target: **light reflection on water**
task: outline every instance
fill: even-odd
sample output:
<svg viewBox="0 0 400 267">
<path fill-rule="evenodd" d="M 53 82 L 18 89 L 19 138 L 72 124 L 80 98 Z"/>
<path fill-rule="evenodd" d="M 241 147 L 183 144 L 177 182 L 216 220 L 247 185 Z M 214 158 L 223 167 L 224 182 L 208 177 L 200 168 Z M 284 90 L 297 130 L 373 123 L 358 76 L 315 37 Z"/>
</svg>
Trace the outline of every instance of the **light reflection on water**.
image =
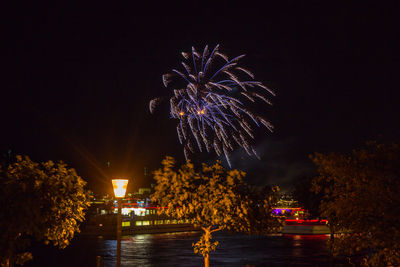
<svg viewBox="0 0 400 267">
<path fill-rule="evenodd" d="M 199 238 L 200 234 L 197 232 L 185 232 L 181 233 L 147 234 L 143 234 L 128 236 L 123 236 L 121 244 L 121 265 L 124 266 L 198 266 L 202 263 L 202 258 L 194 255 L 191 244 Z M 116 240 L 103 240 L 104 245 L 101 251 L 103 263 L 103 267 L 115 266 L 116 258 Z"/>
<path fill-rule="evenodd" d="M 248 264 L 258 266 L 329 266 L 329 258 L 325 243 L 329 236 L 323 235 L 312 235 L 308 236 L 298 235 L 277 235 L 264 237 L 260 236 L 249 236 L 237 234 L 217 233 L 212 237 L 220 242 L 216 251 L 211 254 L 211 266 L 244 266 Z M 143 267 L 162 266 L 203 266 L 203 258 L 193 253 L 192 243 L 199 239 L 201 233 L 195 232 L 186 232 L 184 233 L 156 234 L 143 234 L 123 237 L 122 244 L 122 266 L 139 266 Z M 90 239 L 76 239 L 68 248 L 49 257 L 49 253 L 44 253 L 45 257 L 37 252 L 35 260 L 27 266 L 95 266 L 97 254 L 102 257 L 102 266 L 107 267 L 115 266 L 116 256 L 116 240 Z"/>
</svg>

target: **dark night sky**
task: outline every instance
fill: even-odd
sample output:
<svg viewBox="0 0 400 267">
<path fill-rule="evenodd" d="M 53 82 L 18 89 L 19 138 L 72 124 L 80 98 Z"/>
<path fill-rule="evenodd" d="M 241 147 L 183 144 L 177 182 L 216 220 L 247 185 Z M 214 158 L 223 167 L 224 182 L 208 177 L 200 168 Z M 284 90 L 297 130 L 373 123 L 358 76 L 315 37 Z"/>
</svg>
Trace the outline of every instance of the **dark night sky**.
<svg viewBox="0 0 400 267">
<path fill-rule="evenodd" d="M 255 73 L 256 78 L 277 92 L 273 107 L 263 110 L 275 127 L 275 133 L 257 132 L 257 150 L 262 156 L 261 160 L 244 157 L 240 151 L 234 153 L 233 167 L 247 170 L 253 184 L 273 183 L 288 188 L 291 182 L 308 173 L 311 165 L 307 157 L 311 152 L 347 151 L 359 147 L 369 139 L 399 142 L 399 64 L 399 4 L 385 0 L 385 5 L 364 1 L 346 1 L 328 4 L 318 1 L 266 1 L 264 6 L 244 2 L 239 6 L 232 6 L 230 1 L 221 1 L 219 5 L 195 4 L 178 6 L 168 5 L 162 6 L 152 1 L 146 6 L 87 5 L 41 6 L 37 3 L 3 7 L 2 58 L 1 112 L 2 116 L 0 150 L 4 156 L 10 148 L 15 153 L 28 155 L 35 160 L 64 160 L 89 182 L 90 188 L 101 191 L 111 189 L 105 162 L 110 161 L 114 174 L 130 177 L 132 189 L 147 185 L 151 181 L 143 176 L 143 167 L 154 170 L 166 154 L 182 160 L 183 154 L 176 136 L 174 121 L 169 119 L 168 106 L 163 106 L 152 116 L 147 109 L 151 98 L 169 93 L 162 85 L 161 75 L 180 64 L 180 52 L 195 47 L 220 44 L 223 51 L 231 57 L 245 52 L 248 56 L 242 61 Z M 210 155 L 209 159 L 214 160 L 216 155 Z"/>
</svg>

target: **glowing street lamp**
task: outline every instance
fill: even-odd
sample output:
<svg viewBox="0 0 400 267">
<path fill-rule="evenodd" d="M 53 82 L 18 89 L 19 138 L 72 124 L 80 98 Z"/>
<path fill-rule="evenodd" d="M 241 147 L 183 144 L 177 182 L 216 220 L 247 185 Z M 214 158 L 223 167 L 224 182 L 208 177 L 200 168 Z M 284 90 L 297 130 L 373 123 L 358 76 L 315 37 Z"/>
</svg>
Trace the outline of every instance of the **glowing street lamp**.
<svg viewBox="0 0 400 267">
<path fill-rule="evenodd" d="M 121 214 L 122 206 L 121 201 L 122 199 L 125 195 L 128 183 L 128 180 L 124 179 L 112 179 L 113 188 L 115 196 L 117 199 L 118 206 L 117 221 L 117 262 L 116 266 L 119 267 L 121 266 L 121 236 L 122 228 L 121 230 L 122 224 L 122 218 Z"/>
<path fill-rule="evenodd" d="M 125 195 L 128 183 L 128 180 L 124 179 L 113 179 L 112 181 L 114 193 L 116 198 L 123 198 Z"/>
</svg>

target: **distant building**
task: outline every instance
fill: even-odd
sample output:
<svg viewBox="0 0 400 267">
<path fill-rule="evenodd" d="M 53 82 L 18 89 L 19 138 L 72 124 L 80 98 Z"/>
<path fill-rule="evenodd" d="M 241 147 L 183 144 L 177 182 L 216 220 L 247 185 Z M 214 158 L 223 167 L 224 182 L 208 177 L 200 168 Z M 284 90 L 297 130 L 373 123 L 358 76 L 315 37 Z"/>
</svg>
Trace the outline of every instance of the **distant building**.
<svg viewBox="0 0 400 267">
<path fill-rule="evenodd" d="M 151 192 L 151 188 L 139 188 L 138 193 L 141 195 L 146 194 L 150 194 Z"/>
</svg>

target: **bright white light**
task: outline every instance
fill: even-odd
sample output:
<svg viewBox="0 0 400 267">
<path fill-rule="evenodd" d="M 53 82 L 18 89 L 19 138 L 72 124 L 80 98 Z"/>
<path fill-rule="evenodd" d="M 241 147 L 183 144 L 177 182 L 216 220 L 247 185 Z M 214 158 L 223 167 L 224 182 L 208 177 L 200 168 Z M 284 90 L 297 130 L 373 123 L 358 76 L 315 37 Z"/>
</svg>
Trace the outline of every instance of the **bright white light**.
<svg viewBox="0 0 400 267">
<path fill-rule="evenodd" d="M 128 214 L 132 211 L 131 210 L 130 208 L 122 208 L 121 213 L 123 215 L 130 215 Z"/>
<path fill-rule="evenodd" d="M 126 215 L 130 215 L 131 211 L 132 212 L 137 216 L 144 216 L 148 214 L 148 211 L 144 208 L 140 208 L 126 207 L 125 209 L 125 207 L 121 209 L 121 214 Z M 114 208 L 114 213 L 117 213 L 118 209 L 116 208 Z"/>
</svg>

